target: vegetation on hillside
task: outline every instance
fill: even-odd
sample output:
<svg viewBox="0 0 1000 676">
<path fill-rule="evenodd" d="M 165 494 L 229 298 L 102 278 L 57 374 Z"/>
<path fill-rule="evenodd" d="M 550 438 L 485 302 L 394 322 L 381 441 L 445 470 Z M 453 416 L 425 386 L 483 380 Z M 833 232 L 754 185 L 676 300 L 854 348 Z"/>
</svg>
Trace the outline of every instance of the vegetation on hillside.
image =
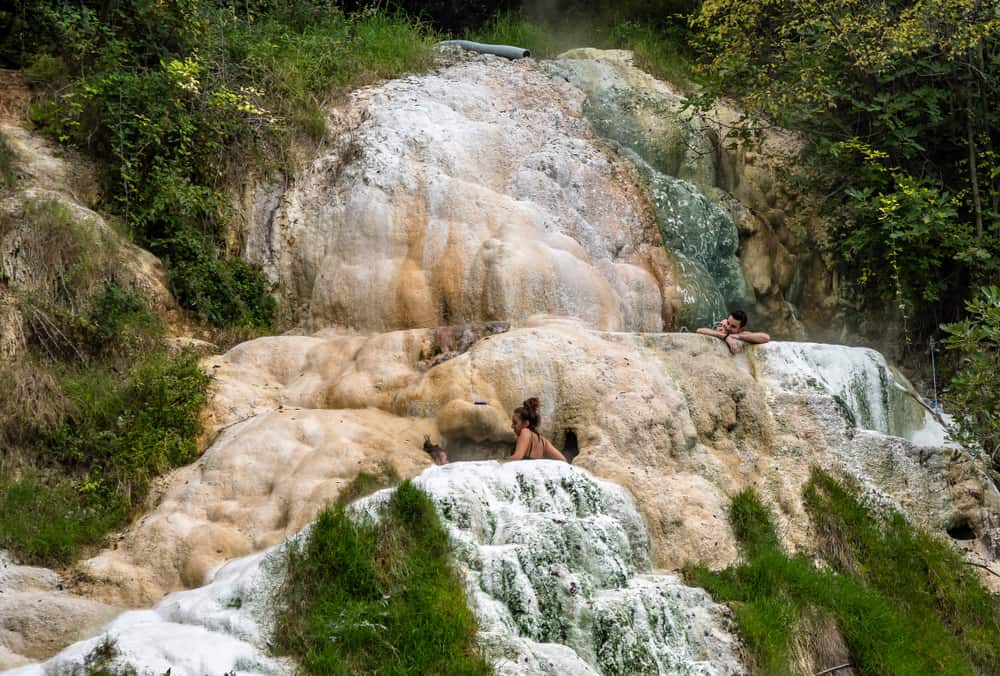
<svg viewBox="0 0 1000 676">
<path fill-rule="evenodd" d="M 543 58 L 580 44 L 634 49 L 640 66 L 666 78 L 694 76 L 702 88 L 689 94 L 693 105 L 706 105 L 720 95 L 736 96 L 750 114 L 748 125 L 779 124 L 800 130 L 810 141 L 804 180 L 826 198 L 822 206 L 836 224 L 831 249 L 852 283 L 841 286 L 847 302 L 877 314 L 887 307 L 906 324 L 907 337 L 919 346 L 945 321 L 954 358 L 948 394 L 967 442 L 975 442 L 997 460 L 998 419 L 996 284 L 1000 284 L 1000 75 L 1000 19 L 992 3 L 960 0 L 908 0 L 884 4 L 849 0 L 625 0 L 525 2 L 506 0 L 369 3 L 359 1 L 183 0 L 65 1 L 19 0 L 0 12 L 0 66 L 22 68 L 35 89 L 37 128 L 97 159 L 104 171 L 105 209 L 117 215 L 132 238 L 164 259 L 177 300 L 210 325 L 268 328 L 275 308 L 264 276 L 235 255 L 231 187 L 248 172 L 282 171 L 294 162 L 292 147 L 325 138 L 325 105 L 350 88 L 431 65 L 431 44 L 443 35 L 523 44 Z M 180 438 L 193 438 L 184 418 L 144 421 L 164 435 L 151 455 L 126 459 L 121 421 L 142 416 L 127 406 L 157 392 L 139 392 L 158 379 L 180 378 L 192 407 L 199 389 L 172 369 L 194 376 L 191 363 L 160 351 L 156 325 L 140 298 L 110 281 L 107 290 L 94 289 L 79 298 L 25 299 L 25 318 L 32 337 L 31 360 L 5 368 L 4 377 L 26 395 L 19 401 L 44 401 L 32 416 L 8 399 L 1 414 L 9 446 L 4 461 L 41 471 L 22 480 L 69 476 L 47 504 L 72 503 L 71 513 L 90 515 L 92 495 L 118 507 L 112 522 L 133 507 L 155 470 L 190 456 Z M 15 157 L 0 138 L 0 188 L 15 186 Z M 102 468 L 98 491 L 81 464 Z"/>
<path fill-rule="evenodd" d="M 862 503 L 855 492 L 815 469 L 803 492 L 823 558 L 832 568 L 818 565 L 811 555 L 790 555 L 781 549 L 772 515 L 752 491 L 743 491 L 732 500 L 729 519 L 743 550 L 744 562 L 717 573 L 699 564 L 686 569 L 688 580 L 709 590 L 715 599 L 730 603 L 753 658 L 755 673 L 772 675 L 793 674 L 804 653 L 819 652 L 810 633 L 819 625 L 828 643 L 830 632 L 840 632 L 856 672 L 874 675 L 996 673 L 1000 666 L 1000 606 L 948 542 L 910 524 L 898 513 L 876 514 Z M 819 669 L 837 666 L 823 663 Z"/>
<path fill-rule="evenodd" d="M 852 283 L 842 286 L 843 300 L 868 314 L 902 325 L 909 350 L 925 351 L 928 338 L 938 335 L 940 323 L 963 319 L 965 303 L 980 295 L 978 289 L 1000 283 L 1000 50 L 1000 17 L 994 3 L 959 0 L 910 0 L 888 3 L 829 0 L 705 0 L 690 20 L 704 91 L 692 100 L 703 106 L 722 93 L 736 96 L 749 113 L 748 126 L 778 124 L 801 131 L 809 139 L 807 185 L 826 198 L 822 208 L 837 225 L 831 237 L 832 252 Z M 950 388 L 964 435 L 990 445 L 989 427 L 980 425 L 997 398 L 997 386 L 980 382 L 981 399 L 969 396 L 969 382 L 955 357 L 943 359 L 945 369 L 957 375 Z M 968 342 L 953 342 L 968 366 Z"/>
<path fill-rule="evenodd" d="M 323 510 L 302 543 L 289 545 L 286 558 L 287 577 L 275 597 L 279 612 L 276 639 L 280 649 L 297 658 L 307 674 L 410 674 L 485 675 L 493 672 L 475 643 L 476 623 L 465 596 L 463 583 L 451 564 L 449 539 L 429 497 L 410 482 L 402 482 L 381 507 L 378 521 L 350 512 L 343 503 Z"/>
<path fill-rule="evenodd" d="M 20 67 L 34 90 L 33 123 L 56 141 L 78 148 L 96 161 L 104 180 L 102 209 L 113 215 L 132 239 L 164 260 L 172 290 L 179 303 L 222 337 L 271 328 L 275 308 L 268 284 L 258 269 L 234 256 L 231 189 L 244 174 L 287 168 L 292 146 L 320 140 L 326 132 L 324 106 L 341 91 L 428 65 L 433 33 L 405 17 L 376 12 L 348 15 L 325 2 L 223 4 L 207 0 L 129 0 L 124 2 L 17 0 L 12 10 L 0 10 L 0 65 Z M 17 228 L 21 254 L 31 272 L 0 279 L 0 292 L 15 299 L 29 349 L 0 368 L 0 449 L 0 545 L 28 563 L 69 562 L 127 520 L 143 505 L 151 480 L 165 470 L 194 461 L 207 380 L 192 353 L 167 349 L 164 329 L 145 296 L 122 284 L 117 256 L 103 236 L 57 201 L 24 200 L 24 208 L 0 221 L 0 235 Z M 0 191 L 17 191 L 17 159 L 7 140 L 0 135 Z"/>
<path fill-rule="evenodd" d="M 196 457 L 200 410 L 207 382 L 193 353 L 167 350 L 162 325 L 141 293 L 121 285 L 117 275 L 121 262 L 93 223 L 82 221 L 57 200 L 26 200 L 22 209 L 0 216 L 0 239 L 15 230 L 20 256 L 30 271 L 27 285 L 5 277 L 11 268 L 0 271 L 0 288 L 15 295 L 27 350 L 16 358 L 0 361 L 0 516 L 0 547 L 31 563 L 69 562 L 85 545 L 98 543 L 107 530 L 121 526 L 143 501 L 152 478 L 168 468 L 191 462 Z"/>
</svg>

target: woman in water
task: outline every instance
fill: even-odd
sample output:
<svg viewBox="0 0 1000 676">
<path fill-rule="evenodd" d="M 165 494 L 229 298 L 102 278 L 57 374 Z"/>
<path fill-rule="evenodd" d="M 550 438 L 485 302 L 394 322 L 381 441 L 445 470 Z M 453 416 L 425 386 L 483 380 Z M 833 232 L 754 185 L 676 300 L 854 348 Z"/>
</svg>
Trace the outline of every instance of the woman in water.
<svg viewBox="0 0 1000 676">
<path fill-rule="evenodd" d="M 548 440 L 543 437 L 537 430 L 540 423 L 539 400 L 533 397 L 523 402 L 522 406 L 517 408 L 512 415 L 512 429 L 516 438 L 516 446 L 510 460 L 535 459 L 552 459 L 568 462 L 567 458 Z"/>
</svg>

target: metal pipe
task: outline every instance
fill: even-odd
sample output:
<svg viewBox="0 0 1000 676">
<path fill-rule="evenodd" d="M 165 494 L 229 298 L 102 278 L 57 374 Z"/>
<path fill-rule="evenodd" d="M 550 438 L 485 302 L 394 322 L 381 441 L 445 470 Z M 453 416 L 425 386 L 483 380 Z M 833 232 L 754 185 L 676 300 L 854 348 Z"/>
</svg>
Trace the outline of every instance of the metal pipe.
<svg viewBox="0 0 1000 676">
<path fill-rule="evenodd" d="M 530 50 L 524 48 L 513 46 L 488 44 L 465 40 L 447 40 L 436 43 L 439 45 L 456 45 L 466 49 L 480 53 L 495 55 L 510 59 L 515 59 L 526 58 L 532 56 Z"/>
</svg>

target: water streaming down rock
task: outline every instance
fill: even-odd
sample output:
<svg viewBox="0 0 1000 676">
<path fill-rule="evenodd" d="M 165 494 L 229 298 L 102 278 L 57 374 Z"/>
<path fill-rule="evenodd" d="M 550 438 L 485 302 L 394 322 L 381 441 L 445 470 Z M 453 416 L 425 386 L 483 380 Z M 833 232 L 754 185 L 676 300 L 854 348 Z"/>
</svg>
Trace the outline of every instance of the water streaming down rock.
<svg viewBox="0 0 1000 676">
<path fill-rule="evenodd" d="M 430 494 L 450 533 L 479 624 L 482 647 L 500 674 L 740 674 L 739 643 L 730 632 L 729 614 L 702 590 L 684 586 L 675 576 L 650 573 L 649 536 L 629 496 L 619 487 L 561 462 L 538 461 L 501 465 L 495 462 L 458 463 L 426 470 L 413 481 Z M 170 594 L 152 609 L 122 613 L 95 638 L 72 645 L 50 661 L 11 671 L 10 676 L 32 676 L 72 670 L 108 637 L 117 642 L 117 667 L 133 666 L 142 673 L 200 676 L 233 672 L 256 675 L 292 673 L 294 664 L 268 655 L 272 596 L 282 580 L 281 546 L 222 565 L 203 587 Z M 355 503 L 356 513 L 376 516 L 388 490 Z"/>
<path fill-rule="evenodd" d="M 903 438 L 923 446 L 940 446 L 948 443 L 947 432 L 902 374 L 887 363 L 883 355 L 871 349 L 812 343 L 775 343 L 758 352 L 761 373 L 774 389 L 806 394 L 814 391 L 832 396 L 846 422 L 851 426 Z"/>
<path fill-rule="evenodd" d="M 415 482 L 430 492 L 457 546 L 456 558 L 468 568 L 467 583 L 485 644 L 500 653 L 498 674 L 742 674 L 738 643 L 728 629 L 727 613 L 702 590 L 686 587 L 675 576 L 650 574 L 649 535 L 629 496 L 620 487 L 560 462 L 538 461 L 502 465 L 492 462 L 445 466 L 425 471 Z"/>
<path fill-rule="evenodd" d="M 544 70 L 577 86 L 587 96 L 582 111 L 598 133 L 615 144 L 637 167 L 651 197 L 664 243 L 677 259 L 678 274 L 677 283 L 682 306 L 680 323 L 691 327 L 714 324 L 730 305 L 746 303 L 748 292 L 737 257 L 738 241 L 737 228 L 731 216 L 708 197 L 719 201 L 725 197 L 714 184 L 716 151 L 698 120 L 689 113 L 682 113 L 680 98 L 669 86 L 627 67 L 621 61 L 596 59 L 594 50 L 576 50 L 557 60 L 543 64 Z"/>
<path fill-rule="evenodd" d="M 731 494 L 752 485 L 776 512 L 788 547 L 810 547 L 809 521 L 801 504 L 801 488 L 813 464 L 853 477 L 873 496 L 934 529 L 962 523 L 984 544 L 998 512 L 997 496 L 977 461 L 961 450 L 941 447 L 942 429 L 899 387 L 881 359 L 862 350 L 816 345 L 770 344 L 733 358 L 717 340 L 654 332 L 677 323 L 675 304 L 717 306 L 726 293 L 712 265 L 729 261 L 732 233 L 718 218 L 713 180 L 731 169 L 713 165 L 712 146 L 659 97 L 665 84 L 650 82 L 647 96 L 620 83 L 602 104 L 581 79 L 567 84 L 526 62 L 515 64 L 480 57 L 360 92 L 330 119 L 341 135 L 290 182 L 286 193 L 260 194 L 245 252 L 278 281 L 292 320 L 326 329 L 313 336 L 285 335 L 248 342 L 206 363 L 215 384 L 205 417 L 219 437 L 197 462 L 168 476 L 158 505 L 121 534 L 114 547 L 77 566 L 82 594 L 140 607 L 184 587 L 200 585 L 215 563 L 269 547 L 307 523 L 356 473 L 388 460 L 404 476 L 416 475 L 428 460 L 419 448 L 424 433 L 493 458 L 510 443 L 509 413 L 526 395 L 541 395 L 547 435 L 579 443 L 578 466 L 617 482 L 634 496 L 649 528 L 655 566 L 673 568 L 693 559 L 719 568 L 739 555 L 724 510 Z M 172 594 L 152 610 L 120 617 L 123 650 L 164 661 L 224 625 L 231 627 L 211 665 L 282 669 L 256 654 L 261 634 L 241 628 L 254 607 L 229 591 L 228 566 L 211 575 L 212 589 Z M 503 610 L 486 596 L 487 620 L 525 635 L 496 641 L 513 656 L 505 668 L 542 670 L 547 663 L 623 665 L 587 644 L 586 632 L 566 632 L 574 648 L 545 643 L 551 631 L 543 603 L 537 613 Z M 581 623 L 612 602 L 608 629 L 629 625 L 619 617 L 673 618 L 659 601 L 681 591 L 668 579 L 638 573 L 612 595 L 596 589 Z M 514 330 L 467 345 L 445 362 L 434 364 L 435 331 L 390 331 L 401 326 L 434 326 L 479 318 L 514 319 Z M 769 243 L 754 254 L 766 263 L 751 285 L 781 298 L 794 261 Z M 510 542 L 467 559 L 502 571 L 518 565 L 533 584 L 532 570 Z M 147 645 L 143 625 L 181 638 L 170 648 Z M 770 215 L 789 208 L 777 190 L 756 190 Z M 548 583 L 532 593 L 536 602 L 554 589 L 560 609 L 577 602 Z M 671 209 L 690 212 L 691 230 L 670 231 Z M 598 118 L 614 113 L 625 125 L 617 137 Z M 478 580 L 506 603 L 517 598 L 483 577 Z M 754 182 L 741 173 L 726 189 L 747 192 Z M 640 188 L 643 173 L 652 187 L 662 174 L 662 196 Z M 347 335 L 330 325 L 355 327 L 374 333 Z M 179 612 L 181 598 L 206 619 Z M 618 151 L 594 136 L 594 129 L 614 141 Z M 673 236 L 674 261 L 662 249 Z M 655 663 L 664 647 L 644 651 Z M 563 315 L 531 320 L 535 311 Z M 644 644 L 627 636 L 613 645 Z"/>
<path fill-rule="evenodd" d="M 295 673 L 294 665 L 289 660 L 271 657 L 266 648 L 271 621 L 272 594 L 280 580 L 280 549 L 276 547 L 265 551 L 224 564 L 211 573 L 204 586 L 170 594 L 150 609 L 124 612 L 111 622 L 96 637 L 73 644 L 44 663 L 33 664 L 6 672 L 7 676 L 48 676 L 52 674 L 88 673 L 82 664 L 107 641 L 114 641 L 114 656 L 108 665 L 112 673 L 129 673 L 129 667 L 143 675 L 152 674 L 159 676 L 168 672 L 173 676 L 217 676 L 232 673 L 260 676 Z"/>
</svg>

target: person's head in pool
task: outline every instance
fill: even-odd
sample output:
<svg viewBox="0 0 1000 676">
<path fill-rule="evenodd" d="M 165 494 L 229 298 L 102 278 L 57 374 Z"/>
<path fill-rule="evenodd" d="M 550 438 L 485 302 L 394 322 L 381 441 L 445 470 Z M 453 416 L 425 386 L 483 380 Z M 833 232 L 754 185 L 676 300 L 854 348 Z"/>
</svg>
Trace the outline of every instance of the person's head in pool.
<svg viewBox="0 0 1000 676">
<path fill-rule="evenodd" d="M 532 397 L 524 401 L 521 406 L 516 408 L 513 413 L 511 419 L 511 427 L 515 437 L 519 437 L 521 431 L 525 429 L 537 433 L 537 429 L 540 423 L 540 401 L 536 398 Z"/>
<path fill-rule="evenodd" d="M 511 427 L 516 439 L 515 449 L 511 456 L 511 460 L 534 459 L 549 459 L 560 460 L 568 462 L 564 454 L 554 447 L 551 441 L 542 436 L 538 430 L 541 421 L 540 412 L 540 403 L 537 398 L 533 397 L 524 401 L 521 406 L 515 409 L 511 417 Z"/>
</svg>

